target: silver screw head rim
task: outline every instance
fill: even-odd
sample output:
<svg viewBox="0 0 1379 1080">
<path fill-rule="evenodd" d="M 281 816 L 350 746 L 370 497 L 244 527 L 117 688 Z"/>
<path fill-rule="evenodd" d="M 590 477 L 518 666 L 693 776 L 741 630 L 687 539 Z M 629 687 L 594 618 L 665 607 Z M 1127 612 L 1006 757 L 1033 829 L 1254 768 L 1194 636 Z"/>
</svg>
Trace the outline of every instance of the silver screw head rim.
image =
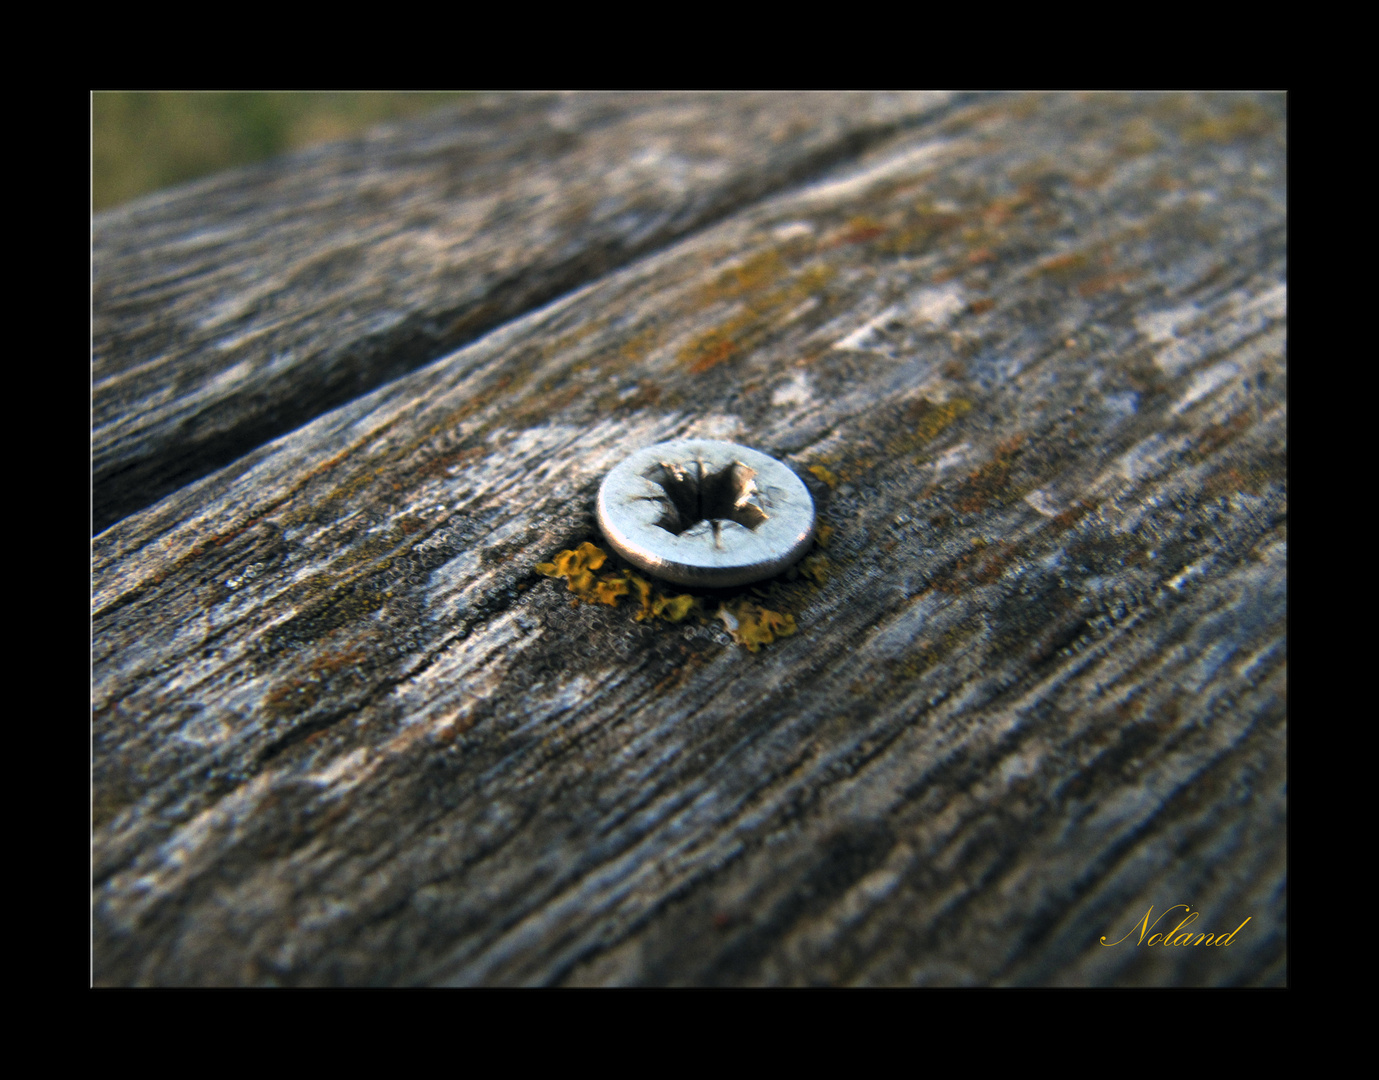
<svg viewBox="0 0 1379 1080">
<path fill-rule="evenodd" d="M 803 557 L 814 538 L 815 508 L 807 488 L 795 473 L 778 460 L 749 447 L 717 440 L 683 439 L 655 445 L 636 451 L 610 471 L 600 486 L 597 503 L 597 522 L 610 547 L 627 562 L 654 577 L 685 586 L 732 587 L 775 576 Z M 699 491 L 701 484 L 721 493 L 715 507 L 733 516 L 707 516 L 691 524 L 671 489 Z"/>
</svg>

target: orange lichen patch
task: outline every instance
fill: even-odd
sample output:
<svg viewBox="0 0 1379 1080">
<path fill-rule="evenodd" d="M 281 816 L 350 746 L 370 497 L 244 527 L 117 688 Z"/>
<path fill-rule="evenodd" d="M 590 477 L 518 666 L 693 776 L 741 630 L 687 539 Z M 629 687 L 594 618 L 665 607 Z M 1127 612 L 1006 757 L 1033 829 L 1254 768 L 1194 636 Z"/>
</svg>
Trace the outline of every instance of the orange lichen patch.
<svg viewBox="0 0 1379 1080">
<path fill-rule="evenodd" d="M 660 337 L 660 332 L 656 326 L 649 326 L 630 337 L 620 347 L 620 355 L 625 362 L 634 363 L 642 361 L 658 342 Z"/>
<path fill-rule="evenodd" d="M 312 480 L 331 471 L 338 465 L 361 450 L 367 445 L 386 435 L 398 422 L 399 418 L 395 417 L 367 434 L 336 454 L 302 474 L 296 481 L 290 494 L 296 494 Z"/>
<path fill-rule="evenodd" d="M 592 318 L 581 320 L 573 327 L 567 330 L 558 338 L 548 341 L 543 353 L 548 356 L 562 354 L 572 350 L 592 335 L 607 328 L 607 321 L 601 318 Z"/>
<path fill-rule="evenodd" d="M 996 305 L 996 301 L 991 298 L 984 298 L 972 302 L 968 307 L 969 312 L 973 314 L 982 314 L 993 309 Z"/>
<path fill-rule="evenodd" d="M 821 464 L 819 465 L 810 466 L 808 471 L 824 483 L 831 489 L 836 489 L 840 481 L 837 475 L 825 466 Z"/>
<path fill-rule="evenodd" d="M 494 378 L 493 382 L 476 390 L 461 406 L 453 411 L 449 417 L 453 428 L 478 412 L 486 408 L 503 395 L 514 382 L 513 373 L 504 372 Z"/>
<path fill-rule="evenodd" d="M 586 541 L 573 551 L 561 552 L 556 558 L 556 567 L 563 573 L 568 571 L 561 567 L 595 570 L 599 569 L 604 563 L 607 557 L 604 551 L 591 543 Z"/>
<path fill-rule="evenodd" d="M 1013 551 L 1009 545 L 1003 545 L 998 549 L 986 554 L 977 566 L 973 568 L 969 580 L 976 585 L 987 585 L 995 583 L 1003 574 L 1013 557 Z"/>
<path fill-rule="evenodd" d="M 981 211 L 982 220 L 987 226 L 995 227 L 1006 223 L 1020 209 L 1035 201 L 1037 197 L 1037 189 L 1032 185 L 1025 184 L 1015 195 L 996 199 Z"/>
<path fill-rule="evenodd" d="M 813 264 L 791 277 L 777 252 L 769 251 L 753 257 L 743 264 L 723 272 L 714 284 L 706 289 L 702 299 L 707 303 L 728 299 L 743 299 L 746 307 L 719 325 L 699 334 L 679 350 L 678 359 L 693 373 L 702 373 L 749 350 L 768 334 L 779 318 L 786 316 L 824 287 L 834 274 L 832 268 L 820 263 Z M 776 283 L 788 277 L 782 285 Z"/>
<path fill-rule="evenodd" d="M 763 645 L 771 644 L 776 638 L 793 635 L 798 630 L 793 615 L 776 612 L 748 601 L 741 601 L 731 610 L 726 604 L 720 607 L 718 615 L 735 641 L 754 653 Z"/>
<path fill-rule="evenodd" d="M 310 665 L 309 671 L 319 674 L 334 674 L 363 662 L 369 656 L 365 649 L 358 648 L 327 654 L 321 657 Z"/>
<path fill-rule="evenodd" d="M 1195 440 L 1191 450 L 1197 458 L 1205 458 L 1227 444 L 1233 441 L 1249 426 L 1251 419 L 1250 413 L 1242 411 L 1223 423 L 1211 425 L 1205 428 Z"/>
<path fill-rule="evenodd" d="M 586 387 L 578 383 L 572 383 L 557 390 L 527 398 L 504 412 L 502 420 L 505 426 L 513 428 L 528 428 L 548 420 L 552 414 L 564 409 L 583 395 L 586 391 Z"/>
<path fill-rule="evenodd" d="M 628 570 L 625 577 L 639 604 L 635 619 L 640 622 L 655 617 L 671 622 L 680 622 L 698 606 L 698 598 L 685 594 L 668 597 L 653 588 L 649 582 Z"/>
<path fill-rule="evenodd" d="M 745 328 L 744 320 L 738 319 L 698 336 L 682 349 L 679 355 L 681 362 L 686 364 L 692 373 L 701 374 L 731 358 L 739 348 L 731 332 Z"/>
<path fill-rule="evenodd" d="M 753 255 L 745 261 L 722 272 L 705 290 L 704 300 L 711 302 L 715 300 L 738 298 L 762 289 L 778 280 L 788 272 L 787 268 L 779 252 L 775 250 L 767 250 Z"/>
<path fill-rule="evenodd" d="M 796 304 L 812 296 L 827 285 L 837 272 L 831 267 L 822 263 L 814 263 L 804 268 L 788 285 L 785 289 L 769 298 L 777 305 Z"/>
<path fill-rule="evenodd" d="M 936 403 L 922 397 L 920 400 L 907 407 L 906 420 L 913 426 L 912 431 L 915 438 L 925 443 L 929 442 L 954 421 L 970 412 L 973 407 L 972 402 L 963 398 L 953 398 L 945 402 Z"/>
<path fill-rule="evenodd" d="M 1021 452 L 1020 448 L 1025 438 L 1021 435 L 1005 441 L 998 445 L 993 459 L 968 476 L 960 489 L 963 493 L 956 505 L 961 512 L 972 513 L 982 510 L 993 500 L 1005 494 L 1014 460 Z"/>
<path fill-rule="evenodd" d="M 674 597 L 656 596 L 652 603 L 652 614 L 671 622 L 679 622 L 687 616 L 697 603 L 696 597 L 686 594 L 682 594 Z"/>
<path fill-rule="evenodd" d="M 680 622 L 699 606 L 697 598 L 687 594 L 668 597 L 653 588 L 650 583 L 636 575 L 629 572 L 627 577 L 636 594 L 639 605 L 639 609 L 635 617 L 638 622 L 654 617 L 658 617 L 670 622 Z"/>
<path fill-rule="evenodd" d="M 919 255 L 931 248 L 948 233 L 959 227 L 966 220 L 962 214 L 937 211 L 926 204 L 916 204 L 913 213 L 900 227 L 885 238 L 878 246 L 887 253 L 901 255 Z"/>
<path fill-rule="evenodd" d="M 604 575 L 593 587 L 594 598 L 597 602 L 616 607 L 620 597 L 629 593 L 629 583 L 626 578 L 613 575 Z"/>
<path fill-rule="evenodd" d="M 191 547 L 173 566 L 178 567 L 203 556 L 213 547 L 220 547 L 234 540 L 260 521 L 263 515 L 259 515 L 248 519 L 241 524 L 221 533 L 213 535 Z M 161 583 L 166 574 L 160 574 L 151 579 L 153 584 Z"/>
<path fill-rule="evenodd" d="M 982 246 L 968 253 L 965 257 L 965 262 L 969 265 L 975 265 L 997 261 L 997 257 L 990 247 L 986 246 Z"/>
<path fill-rule="evenodd" d="M 921 398 L 907 405 L 903 414 L 900 433 L 888 440 L 886 447 L 891 455 L 900 455 L 916 451 L 926 446 L 949 425 L 973 409 L 972 401 L 962 398 L 953 398 L 944 402 L 934 402 L 926 398 Z"/>
<path fill-rule="evenodd" d="M 1087 298 L 1129 282 L 1137 276 L 1138 271 L 1120 271 L 1099 275 L 1081 283 L 1077 289 L 1079 296 Z"/>
<path fill-rule="evenodd" d="M 992 584 L 998 581 L 1013 558 L 1013 548 L 1005 544 L 989 550 L 985 542 L 979 540 L 974 543 L 973 550 L 960 557 L 955 564 L 951 575 L 935 583 L 934 587 L 941 592 L 951 594 L 960 594 L 971 588 Z"/>
<path fill-rule="evenodd" d="M 657 617 L 672 622 L 682 621 L 697 605 L 697 599 L 689 595 L 666 596 L 653 589 L 650 583 L 629 570 L 602 573 L 596 577 L 593 572 L 605 563 L 607 556 L 603 550 L 587 541 L 575 549 L 558 552 L 550 562 L 536 563 L 535 570 L 544 576 L 565 579 L 573 602 L 600 603 L 615 608 L 623 596 L 634 595 L 639 604 L 636 621 Z"/>
<path fill-rule="evenodd" d="M 271 690 L 263 700 L 263 708 L 272 716 L 288 716 L 307 711 L 318 701 L 324 689 L 324 684 L 329 678 L 366 660 L 368 655 L 362 648 L 322 655 L 314 660 L 308 666 L 304 675 L 295 676 Z"/>
<path fill-rule="evenodd" d="M 1269 483 L 1267 475 L 1257 470 L 1242 471 L 1233 467 L 1213 473 L 1203 485 L 1203 495 L 1209 498 L 1216 498 L 1223 495 L 1238 494 L 1259 495 Z"/>
<path fill-rule="evenodd" d="M 593 593 L 595 578 L 591 571 L 583 570 L 567 577 L 569 591 L 574 594 L 576 602 L 582 599 L 590 602 L 594 601 Z"/>
<path fill-rule="evenodd" d="M 1036 268 L 1037 272 L 1050 275 L 1059 278 L 1065 278 L 1073 276 L 1081 272 L 1086 268 L 1090 261 L 1088 255 L 1082 252 L 1068 252 L 1053 257 L 1042 262 Z"/>
<path fill-rule="evenodd" d="M 887 230 L 884 224 L 871 217 L 863 215 L 851 219 L 842 231 L 826 242 L 825 246 L 829 247 L 860 243 L 874 239 L 884 234 Z"/>
<path fill-rule="evenodd" d="M 569 591 L 577 598 L 590 602 L 605 602 L 616 606 L 616 596 L 610 601 L 602 598 L 608 595 L 614 575 L 605 575 L 602 581 L 596 582 L 592 571 L 602 566 L 607 557 L 605 551 L 586 541 L 576 549 L 561 551 L 549 563 L 538 563 L 534 569 L 545 576 L 567 579 Z"/>
<path fill-rule="evenodd" d="M 821 522 L 816 526 L 815 538 L 817 543 L 822 547 L 827 548 L 835 530 L 832 526 L 826 523 Z"/>
<path fill-rule="evenodd" d="M 640 605 L 640 609 L 635 617 L 638 622 L 654 616 L 652 595 L 653 595 L 652 587 L 649 582 L 634 574 L 629 573 L 627 576 L 630 584 L 635 592 Z"/>
<path fill-rule="evenodd" d="M 1072 505 L 1054 517 L 1050 519 L 1051 526 L 1057 531 L 1062 532 L 1070 528 L 1092 508 L 1075 501 Z"/>
</svg>

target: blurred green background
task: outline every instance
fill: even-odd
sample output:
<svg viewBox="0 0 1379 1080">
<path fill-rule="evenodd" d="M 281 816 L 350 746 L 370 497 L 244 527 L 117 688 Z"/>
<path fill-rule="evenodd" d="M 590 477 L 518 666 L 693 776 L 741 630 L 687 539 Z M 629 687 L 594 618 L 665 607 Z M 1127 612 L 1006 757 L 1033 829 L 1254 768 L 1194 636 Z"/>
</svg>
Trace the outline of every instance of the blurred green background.
<svg viewBox="0 0 1379 1080">
<path fill-rule="evenodd" d="M 456 102 L 465 92 L 272 91 L 268 92 L 102 91 L 92 93 L 92 212 L 111 208 L 144 194 L 220 170 L 261 160 L 316 143 L 350 137 L 377 123 L 411 116 Z"/>
</svg>

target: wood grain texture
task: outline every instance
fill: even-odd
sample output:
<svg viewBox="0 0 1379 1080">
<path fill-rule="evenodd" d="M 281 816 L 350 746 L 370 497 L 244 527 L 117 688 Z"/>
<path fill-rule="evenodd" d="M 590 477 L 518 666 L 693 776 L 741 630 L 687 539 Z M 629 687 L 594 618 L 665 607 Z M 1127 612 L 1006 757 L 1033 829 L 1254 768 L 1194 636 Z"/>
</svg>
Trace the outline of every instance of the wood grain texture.
<svg viewBox="0 0 1379 1080">
<path fill-rule="evenodd" d="M 943 108 L 952 95 L 930 93 L 684 94 L 540 94 L 482 97 L 442 114 L 175 189 L 96 217 L 93 229 L 93 522 L 95 531 L 314 417 L 634 258 Z"/>
<path fill-rule="evenodd" d="M 1284 100 L 1277 95 L 1051 96 L 985 98 L 873 148 L 809 187 L 760 201 L 249 454 L 97 536 L 94 547 L 94 978 L 99 984 L 1263 985 L 1286 976 L 1286 253 Z M 599 478 L 631 448 L 683 435 L 726 436 L 779 456 L 804 477 L 833 533 L 815 575 L 702 599 L 706 613 L 747 596 L 796 617 L 800 631 L 752 653 L 732 643 L 719 620 L 635 621 L 632 607 L 579 604 L 535 564 L 596 535 L 591 511 Z M 1242 930 L 1227 948 L 1101 946 L 1176 903 L 1201 911 L 1200 932 Z"/>
</svg>

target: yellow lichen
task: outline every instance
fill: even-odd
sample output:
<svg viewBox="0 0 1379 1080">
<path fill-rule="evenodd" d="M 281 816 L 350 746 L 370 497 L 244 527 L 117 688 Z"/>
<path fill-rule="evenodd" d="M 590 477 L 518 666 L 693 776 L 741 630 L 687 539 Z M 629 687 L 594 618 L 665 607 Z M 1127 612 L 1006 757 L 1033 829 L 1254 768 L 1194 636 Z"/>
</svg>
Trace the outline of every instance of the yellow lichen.
<svg viewBox="0 0 1379 1080">
<path fill-rule="evenodd" d="M 768 287 L 787 274 L 788 270 L 778 251 L 768 250 L 756 253 L 743 262 L 725 269 L 705 292 L 704 300 L 708 302 L 722 299 L 743 297 Z"/>
<path fill-rule="evenodd" d="M 651 583 L 629 570 L 609 572 L 597 576 L 592 572 L 606 563 L 606 552 L 586 541 L 575 549 L 558 552 L 550 561 L 536 564 L 537 572 L 549 577 L 565 579 L 574 602 L 601 603 L 615 608 L 622 596 L 632 595 L 637 603 L 636 621 L 657 618 L 677 624 L 701 609 L 699 599 L 690 594 L 668 596 L 653 588 Z M 744 599 L 730 609 L 726 604 L 720 607 L 718 614 L 736 642 L 753 652 L 779 638 L 795 634 L 797 628 L 793 615 L 776 611 Z M 801 572 L 820 583 L 827 579 L 827 559 L 819 552 L 801 563 Z"/>
<path fill-rule="evenodd" d="M 591 599 L 591 593 L 594 587 L 594 576 L 590 570 L 583 570 L 568 576 L 568 589 L 579 598 L 587 600 Z"/>
<path fill-rule="evenodd" d="M 720 607 L 718 616 L 724 623 L 734 640 L 752 652 L 756 652 L 763 645 L 771 644 L 776 638 L 793 635 L 797 629 L 793 615 L 776 612 L 747 601 L 742 601 L 731 611 L 726 604 Z"/>
<path fill-rule="evenodd" d="M 953 422 L 972 410 L 972 402 L 962 398 L 955 398 L 937 404 L 922 398 L 908 413 L 907 417 L 913 425 L 913 436 L 921 446 L 930 441 Z"/>
<path fill-rule="evenodd" d="M 595 570 L 602 566 L 607 555 L 598 547 L 587 541 L 572 551 L 562 551 L 553 558 L 558 574 L 568 577 L 583 570 Z"/>
<path fill-rule="evenodd" d="M 577 549 L 558 552 L 551 561 L 536 564 L 536 571 L 546 576 L 566 579 L 568 590 L 579 600 L 590 602 L 601 602 L 616 606 L 617 597 L 627 592 L 625 581 L 618 591 L 618 575 L 604 574 L 597 582 L 592 571 L 602 566 L 608 557 L 604 551 L 586 540 Z"/>
<path fill-rule="evenodd" d="M 671 622 L 678 622 L 684 619 L 695 605 L 696 601 L 693 596 L 685 594 L 672 597 L 666 597 L 658 595 L 652 605 L 652 614 Z"/>
<path fill-rule="evenodd" d="M 627 576 L 639 602 L 640 608 L 635 617 L 637 621 L 643 621 L 653 615 L 652 588 L 649 582 L 634 574 L 629 573 Z"/>
<path fill-rule="evenodd" d="M 599 602 L 616 607 L 619 598 L 629 593 L 629 585 L 626 578 L 615 575 L 604 575 L 594 587 L 595 599 Z"/>
<path fill-rule="evenodd" d="M 740 301 L 742 308 L 705 332 L 697 335 L 680 349 L 679 358 L 694 374 L 701 374 L 720 364 L 747 354 L 769 335 L 801 304 L 814 297 L 828 284 L 836 271 L 822 263 L 811 264 L 793 275 L 776 251 L 768 251 L 754 256 L 738 266 L 730 268 L 705 290 L 701 300 L 706 304 L 727 300 Z"/>
<path fill-rule="evenodd" d="M 558 552 L 550 562 L 536 563 L 535 570 L 545 576 L 565 579 L 576 604 L 580 601 L 617 607 L 621 597 L 634 593 L 640 608 L 635 617 L 637 621 L 658 617 L 671 622 L 679 622 L 693 610 L 697 603 L 693 596 L 683 595 L 668 597 L 654 590 L 649 582 L 629 571 L 609 572 L 596 576 L 592 573 L 606 562 L 607 554 L 601 549 L 587 541 L 575 549 Z"/>
<path fill-rule="evenodd" d="M 833 472 L 823 465 L 814 465 L 809 468 L 810 473 L 826 484 L 831 489 L 835 489 L 839 482 L 839 478 Z"/>
</svg>

